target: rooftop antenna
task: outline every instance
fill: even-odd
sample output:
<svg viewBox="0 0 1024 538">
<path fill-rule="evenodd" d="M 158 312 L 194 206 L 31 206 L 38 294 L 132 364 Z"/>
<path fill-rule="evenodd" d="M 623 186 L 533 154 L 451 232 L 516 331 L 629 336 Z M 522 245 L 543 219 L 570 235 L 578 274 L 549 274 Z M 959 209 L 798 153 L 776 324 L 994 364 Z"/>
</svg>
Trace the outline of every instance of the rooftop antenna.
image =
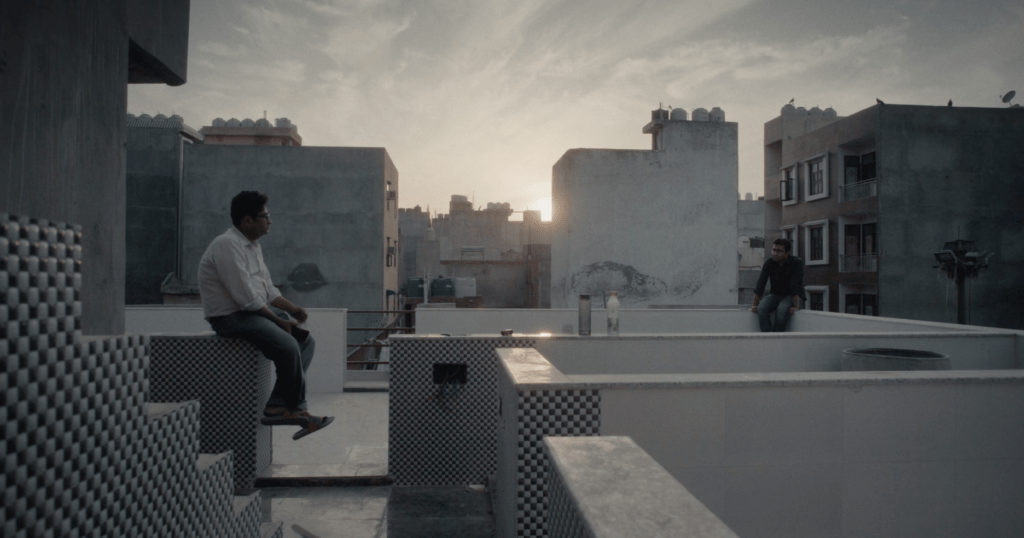
<svg viewBox="0 0 1024 538">
<path fill-rule="evenodd" d="M 1010 91 L 1004 95 L 1000 96 L 1002 102 L 1008 104 L 1015 96 L 1016 92 L 1014 91 Z M 1019 107 L 1019 105 L 1009 105 L 1012 107 Z"/>
<path fill-rule="evenodd" d="M 268 111 L 264 110 L 264 114 L 263 119 L 266 120 L 267 118 L 267 112 Z"/>
</svg>

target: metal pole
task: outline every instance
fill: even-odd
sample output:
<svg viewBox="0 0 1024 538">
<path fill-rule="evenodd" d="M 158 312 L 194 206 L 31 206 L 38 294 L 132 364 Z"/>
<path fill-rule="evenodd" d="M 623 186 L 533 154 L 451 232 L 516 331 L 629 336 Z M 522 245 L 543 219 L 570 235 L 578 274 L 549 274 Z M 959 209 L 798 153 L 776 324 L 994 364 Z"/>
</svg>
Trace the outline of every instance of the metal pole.
<svg viewBox="0 0 1024 538">
<path fill-rule="evenodd" d="M 966 272 L 962 266 L 958 256 L 956 271 L 957 301 L 957 319 L 958 324 L 966 324 L 966 318 L 965 277 Z"/>
</svg>

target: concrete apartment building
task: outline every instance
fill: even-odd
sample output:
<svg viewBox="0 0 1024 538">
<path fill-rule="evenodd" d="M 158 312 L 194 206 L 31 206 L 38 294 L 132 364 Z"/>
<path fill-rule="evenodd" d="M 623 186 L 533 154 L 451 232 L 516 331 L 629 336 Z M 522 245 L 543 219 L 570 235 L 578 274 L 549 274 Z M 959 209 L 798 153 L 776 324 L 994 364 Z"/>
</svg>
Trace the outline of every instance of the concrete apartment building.
<svg viewBox="0 0 1024 538">
<path fill-rule="evenodd" d="M 169 118 L 161 114 L 151 117 L 145 113 L 138 117 L 128 113 L 126 143 L 126 211 L 125 234 L 126 255 L 125 278 L 125 305 L 164 303 L 161 286 L 171 273 L 181 274 L 179 241 L 182 170 L 184 165 L 184 146 L 203 142 L 203 135 L 184 123 L 180 116 L 173 115 Z"/>
<path fill-rule="evenodd" d="M 244 120 L 215 118 L 210 126 L 204 126 L 200 131 L 206 138 L 205 143 L 211 145 L 250 145 L 273 146 L 302 146 L 302 140 L 297 131 L 297 125 L 292 124 L 288 118 L 276 118 L 274 126 L 265 118 L 254 120 L 248 118 Z"/>
<path fill-rule="evenodd" d="M 752 193 L 747 193 L 744 197 L 737 202 L 738 269 L 737 285 L 738 289 L 738 304 L 743 305 L 752 304 L 754 287 L 765 259 L 764 238 L 764 196 L 755 199 Z"/>
<path fill-rule="evenodd" d="M 652 136 L 652 150 L 571 149 L 553 167 L 552 308 L 576 307 L 579 294 L 590 294 L 599 306 L 609 290 L 616 290 L 624 307 L 642 308 L 648 305 L 735 305 L 737 301 L 737 123 L 725 122 L 724 112 L 715 107 L 710 113 L 698 107 L 689 122 L 683 109 L 654 111 L 643 132 Z"/>
<path fill-rule="evenodd" d="M 270 196 L 268 207 L 274 221 L 270 234 L 260 240 L 271 275 L 286 297 L 305 307 L 386 310 L 398 307 L 398 172 L 385 148 L 317 147 L 280 144 L 209 144 L 210 138 L 200 133 L 219 131 L 205 127 L 198 133 L 187 127 L 131 129 L 128 134 L 128 189 L 130 193 L 127 260 L 129 304 L 198 302 L 197 263 L 211 240 L 232 225 L 229 213 L 231 198 L 243 190 L 261 190 Z M 353 326 L 373 326 L 379 321 L 380 315 L 354 314 L 349 319 Z M 151 216 L 159 216 L 156 230 L 149 226 Z M 182 135 L 195 132 L 198 138 Z M 172 233 L 171 222 L 178 223 Z"/>
<path fill-rule="evenodd" d="M 423 275 L 476 278 L 477 293 L 486 307 L 549 308 L 551 222 L 541 221 L 541 211 L 523 211 L 523 219 L 519 221 L 508 220 L 515 211 L 506 203 L 489 203 L 477 210 L 464 195 L 452 195 L 448 214 L 440 214 L 432 219 L 418 208 L 401 210 L 401 243 L 404 281 L 411 277 Z"/>
<path fill-rule="evenodd" d="M 884 104 L 873 106 L 847 117 L 814 108 L 809 111 L 787 105 L 778 117 L 765 124 L 765 229 L 768 242 L 783 235 L 794 241 L 796 254 L 805 259 L 809 309 L 933 321 L 956 321 L 956 287 L 944 275 L 938 275 L 933 254 L 958 237 L 977 241 L 978 248 L 994 253 L 989 268 L 969 283 L 970 324 L 1024 329 L 1024 316 L 1017 305 L 1024 303 L 1024 285 L 1016 270 L 1024 260 L 1024 153 L 1024 111 L 1017 109 L 939 107 Z"/>
</svg>

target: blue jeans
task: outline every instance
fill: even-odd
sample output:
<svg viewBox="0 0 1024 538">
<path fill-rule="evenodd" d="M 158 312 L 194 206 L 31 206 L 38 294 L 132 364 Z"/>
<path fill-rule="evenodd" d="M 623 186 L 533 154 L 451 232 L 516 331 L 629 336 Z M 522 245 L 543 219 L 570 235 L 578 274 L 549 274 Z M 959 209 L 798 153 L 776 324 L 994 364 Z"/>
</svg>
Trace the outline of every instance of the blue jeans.
<svg viewBox="0 0 1024 538">
<path fill-rule="evenodd" d="M 789 309 L 792 305 L 792 296 L 787 296 L 783 297 L 770 294 L 761 299 L 757 308 L 757 313 L 759 320 L 761 332 L 784 332 L 789 318 Z M 773 323 L 770 316 L 773 312 L 775 314 Z"/>
<path fill-rule="evenodd" d="M 266 406 L 281 406 L 293 409 L 307 410 L 305 374 L 312 360 L 315 348 L 315 342 L 311 334 L 301 346 L 292 335 L 290 335 L 273 322 L 255 312 L 241 311 L 224 316 L 220 316 L 207 319 L 218 336 L 245 340 L 255 345 L 265 357 L 273 362 L 276 368 L 277 380 Z M 269 307 L 277 316 L 286 320 L 290 319 L 287 313 L 274 307 Z"/>
</svg>

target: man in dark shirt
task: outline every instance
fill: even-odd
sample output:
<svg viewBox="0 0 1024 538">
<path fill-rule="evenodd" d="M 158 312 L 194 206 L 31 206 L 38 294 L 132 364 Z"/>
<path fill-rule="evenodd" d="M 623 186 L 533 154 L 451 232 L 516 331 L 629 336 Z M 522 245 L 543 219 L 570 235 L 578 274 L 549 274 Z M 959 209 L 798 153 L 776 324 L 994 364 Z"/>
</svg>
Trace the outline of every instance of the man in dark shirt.
<svg viewBox="0 0 1024 538">
<path fill-rule="evenodd" d="M 764 263 L 754 291 L 755 295 L 751 311 L 758 314 L 761 332 L 784 332 L 790 316 L 799 309 L 799 301 L 804 295 L 804 260 L 790 254 L 793 245 L 788 239 L 780 238 L 774 241 L 771 258 Z M 762 298 L 766 285 L 770 281 L 770 294 Z M 773 324 L 770 315 L 775 312 L 775 319 Z"/>
</svg>

